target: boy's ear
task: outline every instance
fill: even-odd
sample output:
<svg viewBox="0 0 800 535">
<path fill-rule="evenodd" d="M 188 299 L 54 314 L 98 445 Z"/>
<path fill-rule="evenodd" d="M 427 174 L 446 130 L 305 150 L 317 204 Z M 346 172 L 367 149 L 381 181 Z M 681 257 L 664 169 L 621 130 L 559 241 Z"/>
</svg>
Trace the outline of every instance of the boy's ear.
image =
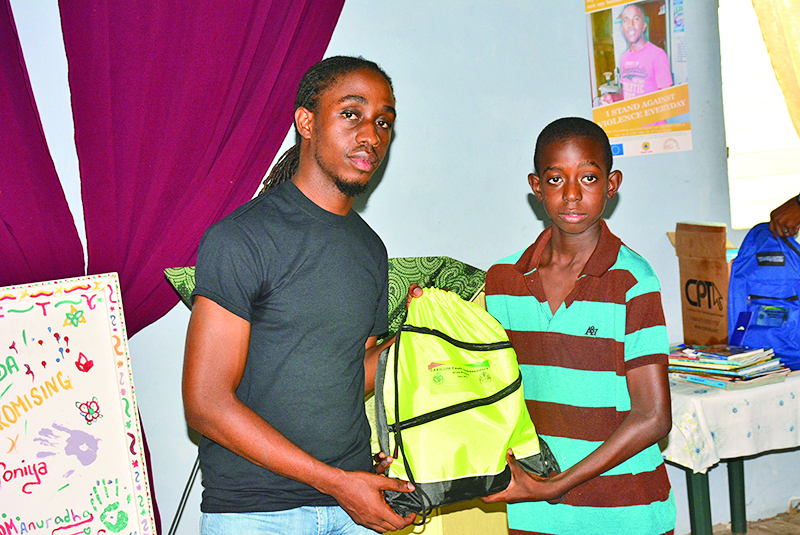
<svg viewBox="0 0 800 535">
<path fill-rule="evenodd" d="M 539 201 L 542 201 L 543 197 L 542 197 L 540 181 L 539 177 L 534 173 L 530 173 L 528 176 L 528 182 L 534 194 Z"/>
<path fill-rule="evenodd" d="M 314 113 L 302 106 L 297 108 L 294 114 L 295 123 L 300 136 L 305 139 L 310 139 L 313 128 Z"/>
<path fill-rule="evenodd" d="M 622 181 L 623 176 L 620 170 L 614 170 L 609 174 L 608 179 L 608 189 L 607 198 L 611 199 L 617 194 Z"/>
</svg>

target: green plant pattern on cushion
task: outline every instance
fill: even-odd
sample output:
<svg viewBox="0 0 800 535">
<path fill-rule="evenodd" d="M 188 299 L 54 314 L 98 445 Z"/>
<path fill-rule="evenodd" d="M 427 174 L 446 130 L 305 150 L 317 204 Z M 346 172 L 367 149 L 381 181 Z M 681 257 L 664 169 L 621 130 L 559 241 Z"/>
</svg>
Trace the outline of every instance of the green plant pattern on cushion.
<svg viewBox="0 0 800 535">
<path fill-rule="evenodd" d="M 486 272 L 449 257 L 438 256 L 434 257 L 401 257 L 389 259 L 389 333 L 394 334 L 397 330 L 405 313 L 409 284 L 416 283 L 423 287 L 435 287 L 451 291 L 468 301 L 472 300 L 484 287 Z"/>
<path fill-rule="evenodd" d="M 184 303 L 191 309 L 191 302 L 190 298 L 196 284 L 195 275 L 195 266 L 171 268 L 165 269 L 165 276 L 177 292 Z"/>
</svg>

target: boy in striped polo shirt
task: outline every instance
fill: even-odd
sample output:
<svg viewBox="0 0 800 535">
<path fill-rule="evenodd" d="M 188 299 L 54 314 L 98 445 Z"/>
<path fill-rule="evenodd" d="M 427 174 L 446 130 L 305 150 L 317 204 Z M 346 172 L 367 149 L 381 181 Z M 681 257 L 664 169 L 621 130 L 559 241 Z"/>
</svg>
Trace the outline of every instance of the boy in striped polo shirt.
<svg viewBox="0 0 800 535">
<path fill-rule="evenodd" d="M 513 503 L 508 508 L 510 534 L 671 534 L 675 527 L 675 503 L 657 441 L 668 434 L 672 422 L 667 374 L 668 342 L 658 279 L 650 264 L 612 234 L 601 217 L 607 203 L 618 191 L 623 175 L 612 167 L 612 154 L 607 136 L 597 124 L 580 118 L 562 118 L 548 125 L 538 137 L 534 157 L 535 173 L 529 174 L 529 183 L 536 197 L 542 202 L 552 222 L 529 248 L 492 265 L 486 276 L 487 309 L 506 329 L 520 362 L 527 405 L 537 430 L 555 453 L 563 472 L 546 480 L 525 472 L 508 452 L 513 479 L 507 489 L 484 500 Z"/>
</svg>

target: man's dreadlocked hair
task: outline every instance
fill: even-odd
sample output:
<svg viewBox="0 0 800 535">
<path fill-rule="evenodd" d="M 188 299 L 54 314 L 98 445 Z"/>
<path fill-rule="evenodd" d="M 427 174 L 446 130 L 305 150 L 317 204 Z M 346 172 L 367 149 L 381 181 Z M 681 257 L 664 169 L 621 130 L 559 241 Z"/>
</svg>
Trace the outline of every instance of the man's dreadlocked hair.
<svg viewBox="0 0 800 535">
<path fill-rule="evenodd" d="M 393 89 L 390 77 L 374 62 L 367 60 L 362 57 L 334 56 L 322 60 L 314 65 L 305 73 L 300 82 L 295 101 L 294 110 L 303 107 L 314 113 L 318 113 L 319 97 L 342 76 L 355 71 L 367 69 L 378 73 L 385 78 L 391 89 Z M 261 194 L 292 178 L 296 172 L 299 164 L 300 148 L 299 132 L 295 123 L 295 129 L 297 140 L 293 146 L 282 155 L 262 184 Z"/>
<path fill-rule="evenodd" d="M 589 120 L 577 117 L 565 117 L 554 121 L 546 126 L 541 132 L 537 139 L 534 156 L 534 169 L 537 176 L 542 172 L 540 159 L 542 150 L 551 143 L 565 140 L 572 137 L 588 138 L 599 144 L 603 153 L 606 173 L 610 173 L 613 163 L 613 155 L 608 136 L 599 125 Z"/>
</svg>

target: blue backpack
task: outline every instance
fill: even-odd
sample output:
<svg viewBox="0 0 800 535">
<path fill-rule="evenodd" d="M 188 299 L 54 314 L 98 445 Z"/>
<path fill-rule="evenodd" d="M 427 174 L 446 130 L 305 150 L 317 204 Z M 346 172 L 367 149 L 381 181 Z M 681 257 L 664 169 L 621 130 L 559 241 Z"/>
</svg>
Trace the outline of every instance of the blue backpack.
<svg viewBox="0 0 800 535">
<path fill-rule="evenodd" d="M 792 369 L 800 369 L 800 263 L 800 247 L 794 238 L 776 238 L 770 233 L 768 223 L 761 223 L 752 228 L 745 237 L 737 255 L 732 264 L 729 287 L 728 310 L 729 344 L 742 346 L 772 348 L 786 366 Z"/>
</svg>

